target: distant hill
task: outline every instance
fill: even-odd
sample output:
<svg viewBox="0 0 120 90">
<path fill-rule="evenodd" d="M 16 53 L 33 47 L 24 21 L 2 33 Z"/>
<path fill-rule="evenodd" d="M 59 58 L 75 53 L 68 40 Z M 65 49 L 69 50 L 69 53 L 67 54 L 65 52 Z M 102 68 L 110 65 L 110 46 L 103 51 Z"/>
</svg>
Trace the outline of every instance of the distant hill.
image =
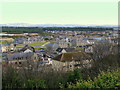
<svg viewBox="0 0 120 90">
<path fill-rule="evenodd" d="M 116 25 L 86 25 L 72 24 L 35 24 L 21 23 L 12 23 L 10 24 L 0 24 L 0 26 L 4 26 L 13 27 L 102 27 L 109 28 L 107 27 L 114 28 L 119 27 Z"/>
<path fill-rule="evenodd" d="M 45 31 L 100 31 L 113 30 L 113 28 L 109 28 L 97 27 L 16 27 L 10 26 L 12 27 L 8 26 L 2 26 L 2 32 L 13 33 L 13 34 L 18 33 L 43 33 Z"/>
</svg>

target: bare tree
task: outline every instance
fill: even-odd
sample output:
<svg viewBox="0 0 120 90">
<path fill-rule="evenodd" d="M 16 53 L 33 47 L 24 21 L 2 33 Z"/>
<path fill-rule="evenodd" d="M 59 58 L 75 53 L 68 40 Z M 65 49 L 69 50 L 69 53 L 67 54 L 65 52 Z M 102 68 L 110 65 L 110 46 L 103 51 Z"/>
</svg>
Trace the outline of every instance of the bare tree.
<svg viewBox="0 0 120 90">
<path fill-rule="evenodd" d="M 110 43 L 108 42 L 110 41 L 107 41 L 103 42 L 97 42 L 93 47 L 93 59 L 96 60 L 100 59 L 111 54 L 116 53 L 117 53 L 117 46 L 116 48 Z"/>
</svg>

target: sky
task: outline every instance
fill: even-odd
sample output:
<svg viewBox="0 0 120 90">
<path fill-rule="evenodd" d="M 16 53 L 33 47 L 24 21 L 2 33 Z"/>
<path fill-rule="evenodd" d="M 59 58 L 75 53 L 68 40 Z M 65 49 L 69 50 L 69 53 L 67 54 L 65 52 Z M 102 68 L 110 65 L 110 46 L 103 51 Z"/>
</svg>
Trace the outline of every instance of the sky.
<svg viewBox="0 0 120 90">
<path fill-rule="evenodd" d="M 73 24 L 90 25 L 117 25 L 118 23 L 118 3 L 114 2 L 2 2 L 1 4 L 2 20 L 1 24 L 16 23 L 22 23 L 39 24 Z"/>
</svg>

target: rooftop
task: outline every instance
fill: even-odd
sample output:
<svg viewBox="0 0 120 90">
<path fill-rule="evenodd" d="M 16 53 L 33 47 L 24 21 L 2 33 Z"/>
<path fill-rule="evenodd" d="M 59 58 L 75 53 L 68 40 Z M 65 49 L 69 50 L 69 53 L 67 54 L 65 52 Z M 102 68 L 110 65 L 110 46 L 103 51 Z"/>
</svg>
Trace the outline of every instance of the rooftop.
<svg viewBox="0 0 120 90">
<path fill-rule="evenodd" d="M 71 52 L 67 53 L 63 53 L 59 55 L 52 59 L 64 62 L 67 61 L 77 60 L 81 60 L 90 59 L 91 55 L 83 52 Z"/>
</svg>

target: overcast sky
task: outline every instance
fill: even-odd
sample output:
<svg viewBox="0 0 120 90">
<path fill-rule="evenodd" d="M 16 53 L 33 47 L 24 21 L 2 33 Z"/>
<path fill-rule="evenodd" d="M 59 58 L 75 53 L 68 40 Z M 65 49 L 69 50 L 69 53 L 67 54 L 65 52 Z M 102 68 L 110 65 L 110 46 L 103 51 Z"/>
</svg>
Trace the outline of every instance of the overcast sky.
<svg viewBox="0 0 120 90">
<path fill-rule="evenodd" d="M 79 24 L 86 25 L 90 24 L 99 25 L 117 25 L 118 21 L 118 3 L 114 2 L 4 2 L 0 5 L 2 5 L 2 24 L 13 23 L 23 23 L 40 24 Z"/>
</svg>

